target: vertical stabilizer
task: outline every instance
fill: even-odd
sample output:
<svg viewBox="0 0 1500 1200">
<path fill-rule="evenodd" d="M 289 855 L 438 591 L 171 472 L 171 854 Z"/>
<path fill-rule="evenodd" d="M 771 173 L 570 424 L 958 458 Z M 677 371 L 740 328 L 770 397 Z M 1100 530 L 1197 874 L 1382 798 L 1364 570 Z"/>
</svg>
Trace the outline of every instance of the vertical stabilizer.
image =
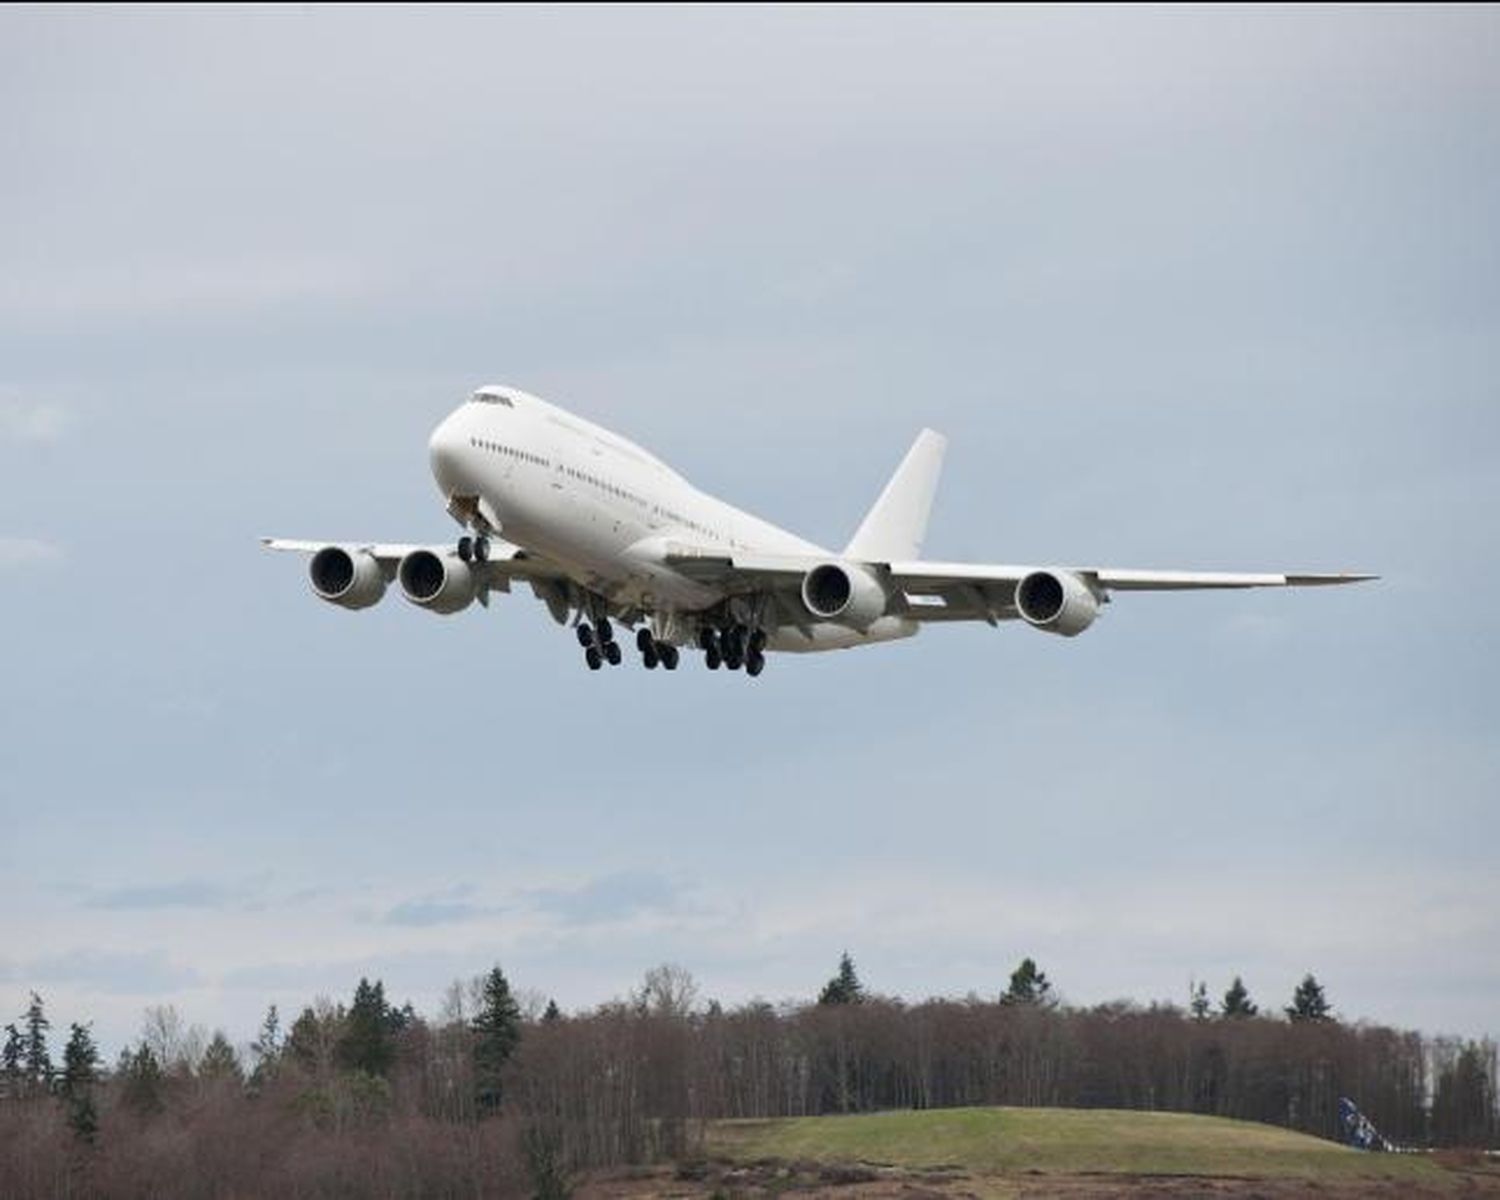
<svg viewBox="0 0 1500 1200">
<path fill-rule="evenodd" d="M 922 544 L 946 446 L 946 438 L 930 429 L 923 429 L 863 521 L 844 552 L 847 558 L 865 561 L 908 561 L 920 558 Z"/>
</svg>

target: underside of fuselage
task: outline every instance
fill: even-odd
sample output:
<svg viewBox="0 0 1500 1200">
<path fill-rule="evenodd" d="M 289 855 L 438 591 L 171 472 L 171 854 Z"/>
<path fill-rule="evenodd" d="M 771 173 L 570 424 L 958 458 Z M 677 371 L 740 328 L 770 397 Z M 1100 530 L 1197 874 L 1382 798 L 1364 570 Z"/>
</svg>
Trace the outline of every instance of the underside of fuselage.
<svg viewBox="0 0 1500 1200">
<path fill-rule="evenodd" d="M 695 553 L 773 552 L 827 555 L 828 551 L 700 492 L 644 455 L 632 455 L 614 445 L 580 445 L 588 430 L 574 419 L 561 425 L 532 417 L 528 423 L 515 409 L 463 407 L 439 426 L 431 441 L 432 471 L 452 516 L 479 537 L 500 539 L 520 549 L 541 576 L 532 584 L 555 618 L 576 628 L 590 664 L 611 662 L 611 639 L 595 636 L 615 621 L 633 629 L 661 663 L 665 646 L 699 648 L 712 663 L 760 668 L 765 651 L 804 653 L 846 648 L 911 636 L 918 625 L 900 615 L 882 615 L 857 627 L 816 618 L 795 595 L 745 587 L 727 588 L 683 575 L 667 561 L 675 548 L 692 547 Z M 475 537 L 466 535 L 468 554 L 474 554 Z"/>
<path fill-rule="evenodd" d="M 509 497 L 491 496 L 489 506 L 500 518 L 498 534 L 554 568 L 565 579 L 569 609 L 575 622 L 605 616 L 629 625 L 648 624 L 660 640 L 679 645 L 698 645 L 703 628 L 731 629 L 737 626 L 765 632 L 765 651 L 804 653 L 847 648 L 913 636 L 919 625 L 899 616 L 882 616 L 862 629 L 816 619 L 804 609 L 787 611 L 796 602 L 794 598 L 743 590 L 731 592 L 687 578 L 664 562 L 672 539 L 657 534 L 627 542 L 611 523 L 606 529 L 571 529 L 537 518 L 542 515 L 517 510 Z"/>
</svg>

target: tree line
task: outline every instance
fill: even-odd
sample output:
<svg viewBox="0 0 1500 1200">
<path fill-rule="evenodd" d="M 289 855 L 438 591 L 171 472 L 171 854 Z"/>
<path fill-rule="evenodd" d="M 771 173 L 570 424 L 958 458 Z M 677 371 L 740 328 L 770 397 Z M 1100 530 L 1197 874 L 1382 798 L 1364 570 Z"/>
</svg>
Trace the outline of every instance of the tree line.
<svg viewBox="0 0 1500 1200">
<path fill-rule="evenodd" d="M 286 1026 L 274 1005 L 245 1051 L 184 1022 L 169 1006 L 148 1009 L 141 1036 L 106 1070 L 87 1025 L 71 1025 L 59 1066 L 53 1063 L 44 1003 L 38 995 L 6 1030 L 0 1069 L 0 1193 L 8 1196 L 359 1195 L 378 1190 L 425 1197 L 470 1194 L 564 1196 L 575 1173 L 590 1167 L 688 1158 L 700 1153 L 705 1121 L 975 1105 L 1063 1106 L 1186 1111 L 1262 1121 L 1338 1139 L 1340 1097 L 1350 1096 L 1391 1141 L 1414 1146 L 1495 1146 L 1499 1140 L 1496 1045 L 1339 1021 L 1318 981 L 1309 974 L 1277 1016 L 1263 1014 L 1238 976 L 1215 1005 L 1202 982 L 1191 986 L 1188 1004 L 1068 1006 L 1032 959 L 1022 960 L 999 995 L 907 1002 L 868 991 L 847 953 L 813 1002 L 705 1004 L 690 973 L 671 964 L 652 969 L 629 997 L 570 1015 L 535 996 L 518 998 L 501 968 L 450 986 L 440 1013 L 428 1018 L 389 1001 L 380 980 L 360 979 L 347 1003 L 319 999 Z"/>
</svg>

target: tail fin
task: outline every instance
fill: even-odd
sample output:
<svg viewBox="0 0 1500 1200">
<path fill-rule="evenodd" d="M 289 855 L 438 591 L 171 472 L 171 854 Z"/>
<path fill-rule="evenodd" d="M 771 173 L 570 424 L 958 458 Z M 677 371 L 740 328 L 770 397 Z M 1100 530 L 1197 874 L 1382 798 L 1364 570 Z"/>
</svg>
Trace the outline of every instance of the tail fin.
<svg viewBox="0 0 1500 1200">
<path fill-rule="evenodd" d="M 863 521 L 844 552 L 846 557 L 866 561 L 916 560 L 919 556 L 946 446 L 946 438 L 930 429 L 923 429 Z"/>
</svg>

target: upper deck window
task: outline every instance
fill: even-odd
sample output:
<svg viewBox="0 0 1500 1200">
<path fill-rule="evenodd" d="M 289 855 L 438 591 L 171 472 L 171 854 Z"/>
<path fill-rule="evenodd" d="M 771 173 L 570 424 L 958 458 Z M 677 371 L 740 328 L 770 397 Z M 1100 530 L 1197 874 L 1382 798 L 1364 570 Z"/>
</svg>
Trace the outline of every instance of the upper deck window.
<svg viewBox="0 0 1500 1200">
<path fill-rule="evenodd" d="M 471 402 L 476 402 L 502 405 L 506 407 L 514 408 L 514 401 L 509 397 L 493 391 L 480 390 L 473 393 L 471 397 Z"/>
</svg>

